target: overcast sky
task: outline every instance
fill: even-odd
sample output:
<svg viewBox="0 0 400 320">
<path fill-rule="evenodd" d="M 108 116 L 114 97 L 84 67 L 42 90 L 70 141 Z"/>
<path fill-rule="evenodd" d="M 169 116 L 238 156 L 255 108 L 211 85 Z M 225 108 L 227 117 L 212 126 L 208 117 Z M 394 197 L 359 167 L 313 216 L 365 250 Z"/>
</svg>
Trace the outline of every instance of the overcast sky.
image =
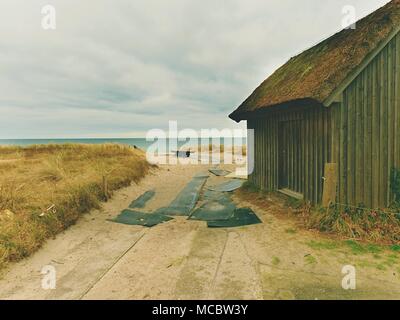
<svg viewBox="0 0 400 320">
<path fill-rule="evenodd" d="M 145 135 L 146 131 L 153 128 L 165 128 L 170 120 L 177 120 L 179 128 L 233 128 L 237 125 L 227 117 L 263 80 L 288 59 L 336 32 L 342 28 L 343 5 L 354 5 L 359 19 L 389 1 L 382 0 L 154 0 L 0 0 L 0 138 L 136 137 Z M 43 30 L 41 8 L 49 3 L 56 8 L 57 30 Z"/>
</svg>

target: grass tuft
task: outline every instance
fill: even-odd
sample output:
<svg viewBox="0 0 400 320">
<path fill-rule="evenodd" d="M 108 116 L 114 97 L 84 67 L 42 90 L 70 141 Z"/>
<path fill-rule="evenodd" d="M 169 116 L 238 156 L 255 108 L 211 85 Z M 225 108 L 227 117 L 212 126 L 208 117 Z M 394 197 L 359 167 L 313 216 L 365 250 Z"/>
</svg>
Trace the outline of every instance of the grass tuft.
<svg viewBox="0 0 400 320">
<path fill-rule="evenodd" d="M 280 259 L 278 257 L 274 256 L 272 259 L 272 263 L 274 266 L 278 266 L 276 265 L 280 264 Z"/>
<path fill-rule="evenodd" d="M 312 248 L 316 250 L 326 249 L 329 250 L 333 250 L 339 248 L 340 244 L 338 242 L 332 241 L 315 241 L 313 240 L 309 242 L 308 241 L 307 245 Z"/>
<path fill-rule="evenodd" d="M 285 229 L 285 232 L 289 234 L 296 234 L 297 232 L 297 230 L 292 228 L 289 228 Z"/>
<path fill-rule="evenodd" d="M 400 245 L 398 244 L 394 244 L 396 245 L 392 245 L 390 248 L 391 250 L 396 252 L 400 252 Z"/>
</svg>

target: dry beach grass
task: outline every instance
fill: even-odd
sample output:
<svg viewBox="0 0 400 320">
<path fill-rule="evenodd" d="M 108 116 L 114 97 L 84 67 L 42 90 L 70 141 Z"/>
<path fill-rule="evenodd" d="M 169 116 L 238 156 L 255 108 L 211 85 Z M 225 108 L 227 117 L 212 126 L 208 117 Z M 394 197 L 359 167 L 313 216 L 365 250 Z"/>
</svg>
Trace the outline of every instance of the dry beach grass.
<svg viewBox="0 0 400 320">
<path fill-rule="evenodd" d="M 333 205 L 328 208 L 323 208 L 319 206 L 312 206 L 308 203 L 289 198 L 281 194 L 264 192 L 259 190 L 247 182 L 242 189 L 237 192 L 238 197 L 243 200 L 248 201 L 264 208 L 268 208 L 278 199 L 285 202 L 286 208 L 285 212 L 290 213 L 290 216 L 296 219 L 306 229 L 318 230 L 320 232 L 345 239 L 351 239 L 375 243 L 391 245 L 397 248 L 400 240 L 400 217 L 398 208 L 374 209 L 369 209 L 361 207 L 356 207 Z"/>
<path fill-rule="evenodd" d="M 126 146 L 113 144 L 95 145 L 37 145 L 26 147 L 0 147 L 0 268 L 9 262 L 19 260 L 33 253 L 42 245 L 44 241 L 75 223 L 80 216 L 91 209 L 99 207 L 101 201 L 105 200 L 111 195 L 113 191 L 138 181 L 145 176 L 151 167 L 146 160 L 143 151 Z M 104 180 L 108 186 L 105 191 Z"/>
</svg>

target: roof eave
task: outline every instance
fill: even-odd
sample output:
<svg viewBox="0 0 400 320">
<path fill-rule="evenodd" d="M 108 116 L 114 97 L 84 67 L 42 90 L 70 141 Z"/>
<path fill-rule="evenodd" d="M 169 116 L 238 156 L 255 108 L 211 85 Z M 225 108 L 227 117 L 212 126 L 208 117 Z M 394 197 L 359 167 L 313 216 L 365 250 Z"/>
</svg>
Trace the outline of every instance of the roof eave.
<svg viewBox="0 0 400 320">
<path fill-rule="evenodd" d="M 237 112 L 237 110 L 236 110 L 230 114 L 229 115 L 228 117 L 238 123 L 245 119 L 241 117 L 240 116 L 241 113 Z"/>
<path fill-rule="evenodd" d="M 291 100 L 285 101 L 280 103 L 268 105 L 249 111 L 241 111 L 241 106 L 239 107 L 233 112 L 228 117 L 238 123 L 243 120 L 249 120 L 249 119 L 265 115 L 266 112 L 271 111 L 281 110 L 283 108 L 291 108 L 296 107 L 313 106 L 318 105 L 320 106 L 324 104 L 322 102 L 315 98 L 308 97 L 302 98 Z"/>
</svg>

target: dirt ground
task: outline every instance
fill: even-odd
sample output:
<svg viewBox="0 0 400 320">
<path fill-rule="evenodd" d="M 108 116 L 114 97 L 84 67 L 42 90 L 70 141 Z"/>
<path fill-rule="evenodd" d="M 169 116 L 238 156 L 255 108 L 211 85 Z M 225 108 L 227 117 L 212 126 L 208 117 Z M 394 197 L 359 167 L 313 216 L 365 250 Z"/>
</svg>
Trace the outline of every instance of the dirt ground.
<svg viewBox="0 0 400 320">
<path fill-rule="evenodd" d="M 0 281 L 0 299 L 7 299 L 400 299 L 400 253 L 385 249 L 360 251 L 339 241 L 299 228 L 293 220 L 277 213 L 286 211 L 283 202 L 275 201 L 267 208 L 258 208 L 249 203 L 239 203 L 239 206 L 251 206 L 264 223 L 256 225 L 227 229 L 209 229 L 205 222 L 199 222 L 180 217 L 166 223 L 150 228 L 113 223 L 105 220 L 115 216 L 128 206 L 130 202 L 149 189 L 155 189 L 157 195 L 147 203 L 145 210 L 150 211 L 168 205 L 195 174 L 207 170 L 207 166 L 182 165 L 178 166 L 164 166 L 149 175 L 138 184 L 121 190 L 99 210 L 95 210 L 81 218 L 76 225 L 46 243 L 44 247 L 31 257 L 11 266 L 4 272 Z M 346 265 L 356 266 L 356 290 L 346 290 L 342 289 L 342 268 Z M 56 271 L 56 288 L 49 290 L 42 289 L 42 268 L 47 265 L 54 266 Z M 221 182 L 226 178 L 210 176 L 205 186 Z"/>
</svg>

